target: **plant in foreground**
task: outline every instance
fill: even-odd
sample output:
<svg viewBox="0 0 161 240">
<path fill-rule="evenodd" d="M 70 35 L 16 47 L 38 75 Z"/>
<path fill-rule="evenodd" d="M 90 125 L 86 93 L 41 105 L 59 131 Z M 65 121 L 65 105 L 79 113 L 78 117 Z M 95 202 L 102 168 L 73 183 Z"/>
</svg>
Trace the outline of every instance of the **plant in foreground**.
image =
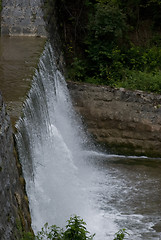
<svg viewBox="0 0 161 240">
<path fill-rule="evenodd" d="M 39 240 L 47 239 L 58 240 L 92 240 L 95 234 L 91 235 L 90 235 L 85 226 L 87 224 L 78 216 L 73 216 L 75 217 L 71 217 L 67 222 L 69 223 L 66 225 L 66 229 L 65 231 L 55 225 L 50 226 L 46 223 L 39 233 L 37 234 L 36 239 Z"/>
<path fill-rule="evenodd" d="M 130 234 L 128 232 L 127 233 L 125 229 L 122 229 L 118 231 L 115 235 L 115 236 L 114 240 L 121 240 L 125 239 L 125 236 Z"/>
<path fill-rule="evenodd" d="M 49 226 L 47 222 L 44 226 L 45 227 L 42 227 L 41 231 L 38 232 L 36 236 L 34 236 L 30 233 L 23 233 L 23 238 L 22 236 L 21 240 L 49 240 L 47 239 L 56 240 L 93 240 L 95 235 L 96 234 L 90 235 L 90 234 L 87 230 L 85 225 L 87 224 L 80 218 L 81 217 L 75 215 L 75 216 L 72 217 L 67 221 L 66 230 L 63 229 L 58 227 L 55 225 Z M 128 233 L 124 230 L 126 229 L 120 229 L 115 235 L 115 236 L 114 240 L 123 240 Z"/>
</svg>

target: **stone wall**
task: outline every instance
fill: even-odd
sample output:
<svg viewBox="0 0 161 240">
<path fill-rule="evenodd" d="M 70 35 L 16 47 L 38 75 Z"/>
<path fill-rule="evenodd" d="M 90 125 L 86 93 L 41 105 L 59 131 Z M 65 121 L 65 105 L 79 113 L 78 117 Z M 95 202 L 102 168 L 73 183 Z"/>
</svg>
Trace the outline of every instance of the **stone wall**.
<svg viewBox="0 0 161 240">
<path fill-rule="evenodd" d="M 14 36 L 20 36 L 24 35 L 31 36 L 40 36 L 44 37 L 48 35 L 47 34 L 45 28 L 45 23 L 43 19 L 42 4 L 42 0 L 9 0 L 11 1 L 6 0 L 2 0 L 1 24 L 1 35 Z"/>
<path fill-rule="evenodd" d="M 76 109 L 83 117 L 88 130 L 98 142 L 103 144 L 110 149 L 108 151 L 124 154 L 146 155 L 158 157 L 161 157 L 161 95 L 150 94 L 140 91 L 128 91 L 124 89 L 116 89 L 109 87 L 84 84 L 70 83 L 69 81 L 68 85 L 73 101 L 73 103 Z"/>
<path fill-rule="evenodd" d="M 16 159 L 16 152 L 14 149 L 12 130 L 10 119 L 6 112 L 5 106 L 3 102 L 1 94 L 0 95 L 0 239 L 3 240 L 21 239 L 21 226 L 24 231 L 31 231 L 31 222 L 28 205 L 28 200 L 25 194 L 25 187 L 24 180 L 21 174 L 21 168 Z"/>
</svg>

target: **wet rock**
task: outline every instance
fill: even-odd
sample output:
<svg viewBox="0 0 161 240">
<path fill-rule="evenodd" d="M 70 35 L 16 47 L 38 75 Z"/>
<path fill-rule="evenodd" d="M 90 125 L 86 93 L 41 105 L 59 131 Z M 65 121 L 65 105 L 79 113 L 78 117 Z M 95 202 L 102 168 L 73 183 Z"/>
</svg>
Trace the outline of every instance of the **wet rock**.
<svg viewBox="0 0 161 240">
<path fill-rule="evenodd" d="M 156 232 L 161 232 L 161 221 L 159 222 L 152 227 Z"/>
</svg>

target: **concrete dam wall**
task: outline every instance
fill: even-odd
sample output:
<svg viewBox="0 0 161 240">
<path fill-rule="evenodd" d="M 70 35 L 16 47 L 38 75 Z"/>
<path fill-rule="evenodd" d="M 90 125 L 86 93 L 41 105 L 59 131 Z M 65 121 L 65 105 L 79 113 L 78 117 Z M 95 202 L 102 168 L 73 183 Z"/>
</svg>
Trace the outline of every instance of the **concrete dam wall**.
<svg viewBox="0 0 161 240">
<path fill-rule="evenodd" d="M 6 0 L 2 0 L 1 24 L 1 35 L 4 36 L 35 36 L 46 37 L 47 33 L 45 29 L 45 23 L 43 19 L 43 15 L 42 8 L 43 1 L 39 0 L 9 0 L 11 1 Z"/>
<path fill-rule="evenodd" d="M 25 97 L 30 86 L 34 68 L 37 64 L 38 59 L 44 46 L 45 39 L 39 38 L 27 38 L 27 36 L 40 37 L 46 37 L 45 23 L 43 19 L 42 6 L 41 0 L 2 0 L 1 25 L 0 52 L 0 63 L 1 67 L 0 74 L 0 95 L 0 207 L 0 240 L 9 240 L 21 239 L 23 236 L 23 232 L 32 232 L 31 225 L 31 220 L 28 199 L 25 188 L 25 181 L 23 177 L 21 166 L 19 162 L 13 136 L 13 130 L 12 126 L 21 114 L 22 104 Z M 3 99 L 4 99 L 6 104 L 5 105 Z"/>
<path fill-rule="evenodd" d="M 0 94 L 0 207 L 1 205 L 0 212 L 0 240 L 12 240 L 21 238 L 21 234 L 19 229 L 20 225 L 24 231 L 31 231 L 31 222 L 29 210 L 28 205 L 28 199 L 25 193 L 25 186 L 24 180 L 21 174 L 21 168 L 17 160 L 16 153 L 14 149 L 14 145 L 12 128 L 10 118 L 7 113 L 5 105 L 2 98 L 1 93 Z"/>
</svg>

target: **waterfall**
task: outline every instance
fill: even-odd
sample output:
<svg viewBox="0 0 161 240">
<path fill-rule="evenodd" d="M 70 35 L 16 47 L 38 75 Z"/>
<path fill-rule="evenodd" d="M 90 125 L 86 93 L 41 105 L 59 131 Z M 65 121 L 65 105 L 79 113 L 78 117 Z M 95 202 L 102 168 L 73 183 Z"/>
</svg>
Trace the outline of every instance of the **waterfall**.
<svg viewBox="0 0 161 240">
<path fill-rule="evenodd" d="M 103 215 L 105 214 L 97 209 L 96 203 L 93 199 L 94 186 L 93 179 L 95 178 L 96 170 L 91 168 L 88 161 L 89 156 L 97 153 L 88 150 L 89 143 L 79 118 L 75 114 L 68 91 L 65 80 L 62 74 L 57 68 L 53 49 L 48 42 L 40 59 L 38 70 L 35 74 L 30 91 L 23 107 L 23 116 L 19 120 L 17 124 L 17 134 L 16 136 L 20 160 L 22 164 L 23 171 L 26 182 L 26 187 L 29 199 L 33 230 L 36 232 L 47 222 L 51 225 L 55 224 L 63 228 L 72 214 L 78 215 L 86 221 L 88 230 L 97 234 L 96 239 L 105 240 L 105 232 L 103 229 L 104 222 Z M 105 227 L 109 231 L 114 226 L 109 224 Z"/>
</svg>

